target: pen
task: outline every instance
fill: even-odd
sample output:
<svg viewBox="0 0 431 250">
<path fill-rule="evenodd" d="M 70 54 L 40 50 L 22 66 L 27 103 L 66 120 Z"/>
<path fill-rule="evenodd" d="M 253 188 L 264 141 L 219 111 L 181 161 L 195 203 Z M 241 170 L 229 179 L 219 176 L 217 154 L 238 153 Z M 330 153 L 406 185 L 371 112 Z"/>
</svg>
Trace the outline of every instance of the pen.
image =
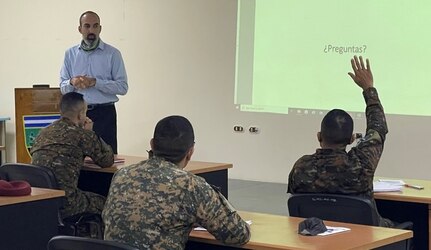
<svg viewBox="0 0 431 250">
<path fill-rule="evenodd" d="M 423 186 L 415 185 L 406 184 L 403 186 L 415 189 L 420 190 L 424 189 L 424 187 Z"/>
</svg>

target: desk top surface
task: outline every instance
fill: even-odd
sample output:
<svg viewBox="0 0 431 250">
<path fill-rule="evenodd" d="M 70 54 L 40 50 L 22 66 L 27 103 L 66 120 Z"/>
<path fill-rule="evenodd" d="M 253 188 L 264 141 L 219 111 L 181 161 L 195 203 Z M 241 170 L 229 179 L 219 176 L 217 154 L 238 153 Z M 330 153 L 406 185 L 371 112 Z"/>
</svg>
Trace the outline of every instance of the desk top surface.
<svg viewBox="0 0 431 250">
<path fill-rule="evenodd" d="M 65 192 L 62 190 L 45 189 L 32 187 L 32 191 L 30 195 L 22 196 L 0 196 L 0 207 L 2 206 L 15 204 L 19 203 L 35 201 L 47 199 L 57 198 L 65 196 Z"/>
<path fill-rule="evenodd" d="M 101 168 L 92 164 L 84 164 L 84 170 L 91 171 L 103 172 L 108 173 L 115 173 L 119 169 L 123 167 L 138 163 L 142 161 L 147 159 L 147 157 L 138 156 L 118 155 L 118 158 L 121 158 L 125 160 L 123 163 L 116 163 L 112 166 L 107 168 Z M 194 161 L 190 161 L 186 167 L 185 170 L 189 171 L 195 174 L 211 172 L 215 171 L 228 169 L 233 167 L 233 165 L 228 163 L 216 163 L 210 162 Z"/>
<path fill-rule="evenodd" d="M 431 181 L 427 180 L 408 179 L 400 178 L 375 177 L 375 179 L 402 179 L 406 183 L 412 185 L 417 185 L 425 187 L 421 190 L 405 187 L 403 187 L 401 192 L 375 192 L 374 195 L 375 199 L 389 200 L 409 202 L 420 203 L 431 204 Z"/>
<path fill-rule="evenodd" d="M 1 117 L 0 115 L 0 122 L 6 121 L 11 119 L 9 118 L 11 117 Z"/>
<path fill-rule="evenodd" d="M 370 249 L 382 246 L 407 239 L 413 237 L 412 231 L 387 228 L 351 224 L 325 221 L 325 225 L 330 226 L 346 227 L 352 230 L 325 236 L 302 236 L 297 233 L 298 224 L 305 219 L 301 218 L 265 214 L 250 212 L 239 212 L 243 220 L 252 220 L 251 231 L 251 239 L 244 247 L 251 249 L 317 249 L 321 250 L 344 249 Z M 189 238 L 195 241 L 213 244 L 219 244 L 209 232 L 196 231 L 192 231 Z"/>
</svg>

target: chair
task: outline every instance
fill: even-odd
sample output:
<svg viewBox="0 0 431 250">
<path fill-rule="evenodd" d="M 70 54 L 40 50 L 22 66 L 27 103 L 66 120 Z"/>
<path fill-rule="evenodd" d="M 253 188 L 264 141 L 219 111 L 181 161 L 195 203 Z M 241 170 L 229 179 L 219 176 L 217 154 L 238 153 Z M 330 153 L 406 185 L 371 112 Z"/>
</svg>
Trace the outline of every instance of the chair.
<svg viewBox="0 0 431 250">
<path fill-rule="evenodd" d="M 308 218 L 309 217 L 316 217 L 325 220 L 335 221 L 358 224 L 379 226 L 379 215 L 369 199 L 355 196 L 340 195 L 332 194 L 312 194 L 308 193 L 306 194 L 293 194 L 288 200 L 289 215 L 291 216 Z"/>
<path fill-rule="evenodd" d="M 287 201 L 289 213 L 290 216 L 307 218 L 312 217 L 316 217 L 325 220 L 335 221 L 348 223 L 359 224 L 374 226 L 379 226 L 379 221 L 380 215 L 370 199 L 363 197 L 346 195 L 314 193 L 305 193 L 301 194 L 292 194 Z M 412 230 L 413 226 L 413 222 L 402 222 L 394 227 L 400 229 Z M 406 241 L 406 249 L 411 249 L 411 240 Z"/>
<path fill-rule="evenodd" d="M 58 189 L 57 181 L 54 175 L 51 170 L 45 167 L 41 167 L 28 164 L 18 163 L 4 163 L 0 168 L 0 178 L 8 181 L 15 180 L 24 180 L 30 183 L 31 187 L 36 187 L 54 189 Z"/>
<path fill-rule="evenodd" d="M 25 180 L 33 187 L 55 189 L 59 189 L 56 178 L 51 169 L 44 167 L 21 163 L 5 163 L 0 168 L 0 179 L 9 181 L 14 180 Z M 59 221 L 59 233 L 62 234 L 78 236 L 80 227 L 93 226 L 97 231 L 95 237 L 103 239 L 102 220 L 99 214 L 83 213 L 62 219 L 59 211 L 58 215 Z M 61 208 L 63 206 L 63 202 L 60 205 Z"/>
<path fill-rule="evenodd" d="M 139 249 L 125 244 L 113 241 L 109 241 L 105 240 L 88 238 L 71 236 L 54 236 L 48 243 L 47 250 L 139 250 Z"/>
</svg>

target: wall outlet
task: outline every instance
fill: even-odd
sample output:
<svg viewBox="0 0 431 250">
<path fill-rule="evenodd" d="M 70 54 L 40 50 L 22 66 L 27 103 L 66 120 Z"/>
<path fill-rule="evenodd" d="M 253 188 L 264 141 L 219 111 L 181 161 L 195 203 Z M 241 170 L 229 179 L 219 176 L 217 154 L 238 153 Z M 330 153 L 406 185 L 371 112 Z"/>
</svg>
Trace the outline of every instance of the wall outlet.
<svg viewBox="0 0 431 250">
<path fill-rule="evenodd" d="M 260 131 L 259 127 L 255 126 L 250 126 L 249 128 L 249 132 L 254 134 L 258 134 Z"/>
<path fill-rule="evenodd" d="M 236 132 L 244 132 L 244 127 L 241 125 L 234 125 L 233 130 Z"/>
</svg>

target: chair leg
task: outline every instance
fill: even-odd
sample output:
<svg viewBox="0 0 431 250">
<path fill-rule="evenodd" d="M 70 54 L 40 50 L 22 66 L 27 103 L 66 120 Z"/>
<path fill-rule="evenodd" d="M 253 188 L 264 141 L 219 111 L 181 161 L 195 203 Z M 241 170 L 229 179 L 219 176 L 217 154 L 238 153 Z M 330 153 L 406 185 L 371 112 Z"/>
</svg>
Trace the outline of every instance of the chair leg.
<svg viewBox="0 0 431 250">
<path fill-rule="evenodd" d="M 95 221 L 91 221 L 93 222 L 88 222 L 88 223 L 90 227 L 90 234 L 92 238 L 103 239 L 104 237 L 102 229 L 102 225 L 99 223 Z M 93 229 L 95 229 L 95 232 L 93 232 Z M 95 233 L 94 235 L 92 234 Z"/>
</svg>

